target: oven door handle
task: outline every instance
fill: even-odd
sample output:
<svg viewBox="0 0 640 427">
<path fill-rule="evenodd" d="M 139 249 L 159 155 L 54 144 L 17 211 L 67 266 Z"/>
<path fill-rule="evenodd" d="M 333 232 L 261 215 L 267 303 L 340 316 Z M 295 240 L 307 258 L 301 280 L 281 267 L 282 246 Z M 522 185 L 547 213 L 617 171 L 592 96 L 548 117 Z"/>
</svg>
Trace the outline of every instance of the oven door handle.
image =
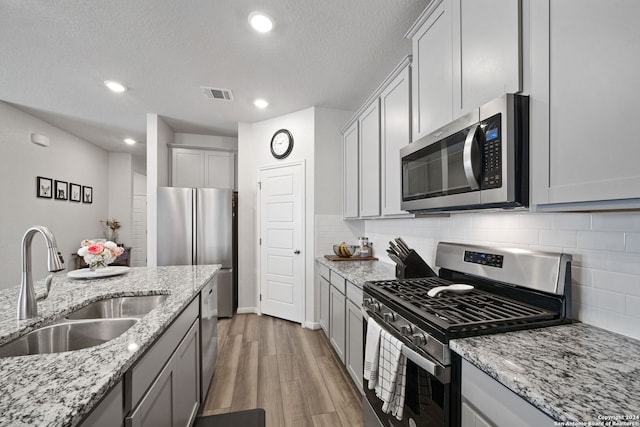
<svg viewBox="0 0 640 427">
<path fill-rule="evenodd" d="M 479 125 L 476 124 L 470 128 L 465 140 L 463 151 L 463 165 L 466 178 L 470 188 L 473 190 L 479 189 L 479 185 L 478 181 L 480 164 L 481 164 L 479 142 L 476 136 L 479 130 Z"/>
<path fill-rule="evenodd" d="M 421 356 L 417 353 L 405 345 L 403 345 L 402 350 L 402 354 L 418 366 L 426 371 L 430 374 L 436 377 L 441 377 L 441 370 L 440 366 Z"/>
</svg>

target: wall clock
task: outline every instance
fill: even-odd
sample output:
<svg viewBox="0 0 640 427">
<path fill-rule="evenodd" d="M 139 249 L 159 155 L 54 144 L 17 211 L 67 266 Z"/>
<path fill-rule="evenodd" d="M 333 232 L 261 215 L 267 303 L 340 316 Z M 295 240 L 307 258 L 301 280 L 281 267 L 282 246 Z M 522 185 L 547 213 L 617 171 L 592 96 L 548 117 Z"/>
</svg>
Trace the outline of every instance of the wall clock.
<svg viewBox="0 0 640 427">
<path fill-rule="evenodd" d="M 293 138 L 291 134 L 287 129 L 281 129 L 275 132 L 271 140 L 270 148 L 273 156 L 278 159 L 282 159 L 288 156 L 291 152 L 293 148 Z"/>
</svg>

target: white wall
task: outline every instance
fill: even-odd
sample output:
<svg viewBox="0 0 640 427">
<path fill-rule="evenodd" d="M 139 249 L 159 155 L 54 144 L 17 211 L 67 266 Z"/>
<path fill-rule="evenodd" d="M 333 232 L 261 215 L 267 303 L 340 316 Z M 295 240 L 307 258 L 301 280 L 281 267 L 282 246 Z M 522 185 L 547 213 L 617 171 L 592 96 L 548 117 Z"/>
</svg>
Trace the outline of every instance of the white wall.
<svg viewBox="0 0 640 427">
<path fill-rule="evenodd" d="M 307 282 L 305 293 L 305 319 L 313 320 L 314 315 L 313 304 L 313 273 L 314 269 L 313 258 L 313 224 L 314 194 L 313 185 L 314 169 L 313 165 L 314 151 L 314 122 L 315 110 L 314 107 L 273 119 L 251 124 L 239 124 L 238 141 L 238 218 L 239 222 L 238 251 L 239 264 L 238 281 L 239 311 L 255 311 L 258 306 L 258 298 L 259 278 L 257 268 L 259 257 L 257 238 L 259 228 L 257 222 L 257 171 L 259 167 L 277 164 L 284 164 L 305 160 L 306 203 L 305 258 L 305 275 Z M 270 142 L 274 132 L 285 127 L 293 134 L 294 146 L 292 153 L 284 160 L 275 160 L 270 153 Z"/>
<path fill-rule="evenodd" d="M 427 218 L 396 220 L 365 220 L 365 233 L 374 244 L 376 256 L 385 262 L 391 262 L 386 255 L 385 249 L 390 239 L 401 235 L 430 265 L 434 264 L 436 245 L 438 241 L 449 241 L 465 243 L 506 245 L 573 254 L 572 283 L 572 300 L 574 317 L 584 322 L 635 338 L 640 340 L 640 243 L 640 212 L 600 213 L 561 213 L 551 214 L 505 213 L 479 213 L 453 214 L 449 217 Z"/>
<path fill-rule="evenodd" d="M 25 230 L 34 225 L 43 225 L 49 227 L 56 237 L 58 247 L 65 259 L 68 269 L 73 269 L 70 254 L 75 253 L 82 239 L 102 237 L 103 227 L 99 222 L 108 216 L 108 152 L 0 101 L 0 183 L 0 199 L 3 203 L 0 212 L 0 284 L 2 288 L 18 285 L 20 281 L 21 263 L 21 240 Z M 36 198 L 36 176 L 41 176 L 93 187 L 93 204 Z M 41 237 L 36 237 L 33 242 L 33 263 L 34 279 L 40 279 L 46 276 L 45 246 Z M 50 147 L 42 147 L 32 144 L 28 138 L 31 131 L 50 137 Z"/>
<path fill-rule="evenodd" d="M 170 127 L 156 114 L 149 113 L 147 116 L 147 266 L 157 266 L 157 188 L 163 186 L 168 186 L 168 172 L 169 168 L 168 159 L 168 148 L 167 144 L 172 143 L 174 139 L 174 134 Z"/>
<path fill-rule="evenodd" d="M 117 242 L 129 246 L 132 244 L 132 224 L 133 172 L 132 154 L 128 153 L 109 152 L 109 202 L 108 200 L 109 212 L 103 219 L 115 219 L 120 222 L 121 228 L 117 230 Z M 110 238 L 110 230 L 105 225 L 106 238 Z"/>
</svg>

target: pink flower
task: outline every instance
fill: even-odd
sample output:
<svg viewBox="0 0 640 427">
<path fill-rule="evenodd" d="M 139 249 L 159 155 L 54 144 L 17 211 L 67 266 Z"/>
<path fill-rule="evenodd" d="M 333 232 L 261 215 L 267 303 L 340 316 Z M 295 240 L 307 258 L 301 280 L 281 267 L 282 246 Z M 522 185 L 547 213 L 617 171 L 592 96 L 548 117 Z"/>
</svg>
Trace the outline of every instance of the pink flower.
<svg viewBox="0 0 640 427">
<path fill-rule="evenodd" d="M 101 254 L 104 250 L 104 245 L 101 243 L 97 243 L 97 244 L 89 246 L 86 251 L 90 254 L 94 255 Z"/>
</svg>

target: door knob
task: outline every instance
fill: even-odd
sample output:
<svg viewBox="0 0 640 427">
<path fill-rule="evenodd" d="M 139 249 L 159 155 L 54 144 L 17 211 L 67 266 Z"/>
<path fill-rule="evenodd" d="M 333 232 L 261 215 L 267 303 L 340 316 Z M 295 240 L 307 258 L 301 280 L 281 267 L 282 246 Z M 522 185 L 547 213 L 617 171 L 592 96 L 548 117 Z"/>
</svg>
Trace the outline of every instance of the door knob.
<svg viewBox="0 0 640 427">
<path fill-rule="evenodd" d="M 300 250 L 296 250 L 298 249 L 294 250 L 294 254 L 300 254 Z"/>
</svg>

